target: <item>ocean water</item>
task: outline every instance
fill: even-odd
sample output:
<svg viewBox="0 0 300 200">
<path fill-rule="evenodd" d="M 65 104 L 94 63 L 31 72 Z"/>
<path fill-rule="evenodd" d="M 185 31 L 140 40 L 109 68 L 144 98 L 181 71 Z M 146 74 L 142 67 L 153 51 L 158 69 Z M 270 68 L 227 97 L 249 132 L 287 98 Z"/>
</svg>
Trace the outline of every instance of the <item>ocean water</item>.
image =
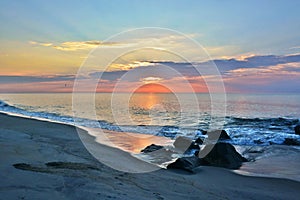
<svg viewBox="0 0 300 200">
<path fill-rule="evenodd" d="M 90 128 L 100 127 L 108 130 L 132 132 L 144 134 L 149 134 L 167 137 L 173 139 L 179 135 L 184 135 L 193 138 L 200 136 L 202 130 L 215 129 L 212 125 L 212 121 L 220 127 L 226 130 L 232 139 L 231 143 L 239 145 L 259 145 L 282 144 L 285 138 L 294 138 L 300 141 L 300 136 L 294 134 L 294 127 L 300 123 L 300 94 L 274 94 L 270 95 L 248 94 L 227 94 L 225 104 L 223 99 L 212 101 L 210 94 L 196 94 L 196 96 L 189 94 L 164 94 L 142 93 L 134 94 L 130 97 L 126 94 L 119 94 L 101 93 L 95 94 L 94 101 L 96 105 L 89 105 L 87 98 L 91 97 L 86 94 L 80 94 L 82 109 L 78 110 L 74 110 L 72 102 L 72 94 L 67 93 L 35 94 L 0 94 L 0 111 L 34 117 L 42 118 L 69 124 L 76 124 Z M 94 111 L 96 115 L 91 115 L 90 108 Z"/>
</svg>

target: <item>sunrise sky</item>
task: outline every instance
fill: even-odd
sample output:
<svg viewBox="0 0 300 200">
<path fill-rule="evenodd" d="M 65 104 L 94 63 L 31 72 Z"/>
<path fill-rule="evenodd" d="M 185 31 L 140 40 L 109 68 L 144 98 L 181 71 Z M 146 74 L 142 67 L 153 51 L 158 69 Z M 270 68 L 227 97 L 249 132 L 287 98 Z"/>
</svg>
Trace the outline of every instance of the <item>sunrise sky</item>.
<svg viewBox="0 0 300 200">
<path fill-rule="evenodd" d="M 104 66 L 99 66 L 92 68 L 81 79 L 82 83 L 86 83 L 86 91 L 89 91 L 88 79 L 98 78 L 99 73 L 103 75 L 98 87 L 97 92 L 111 92 L 121 77 L 132 70 L 136 70 L 140 76 L 124 82 L 120 91 L 125 92 L 136 82 L 149 85 L 138 90 L 142 92 L 169 91 L 160 86 L 173 85 L 173 89 L 177 92 L 207 92 L 206 81 L 214 82 L 216 78 L 213 74 L 204 74 L 200 75 L 195 71 L 194 67 L 201 69 L 209 66 L 209 60 L 201 58 L 199 54 L 187 45 L 182 37 L 172 33 L 151 35 L 151 39 L 143 35 L 139 38 L 128 40 L 119 40 L 107 39 L 118 33 L 144 27 L 160 27 L 177 31 L 202 45 L 219 70 L 227 92 L 240 93 L 269 93 L 300 92 L 300 14 L 299 10 L 300 1 L 216 1 L 178 1 L 174 0 L 158 1 L 73 1 L 69 0 L 47 1 L 32 1 L 0 0 L 0 24 L 1 28 L 0 37 L 0 92 L 72 92 L 75 78 L 79 68 L 90 55 L 90 51 L 99 46 L 109 49 L 126 48 L 135 44 L 148 43 L 164 47 L 165 43 L 178 51 L 184 51 L 189 58 L 189 63 L 158 51 L 141 51 L 129 54 L 117 60 L 102 74 Z M 157 74 L 153 74 L 153 69 L 159 71 L 163 66 L 167 66 L 171 69 L 179 72 L 181 76 L 177 75 L 161 77 Z M 181 81 L 189 81 L 191 88 L 183 87 Z M 218 87 L 212 89 L 218 92 Z"/>
</svg>

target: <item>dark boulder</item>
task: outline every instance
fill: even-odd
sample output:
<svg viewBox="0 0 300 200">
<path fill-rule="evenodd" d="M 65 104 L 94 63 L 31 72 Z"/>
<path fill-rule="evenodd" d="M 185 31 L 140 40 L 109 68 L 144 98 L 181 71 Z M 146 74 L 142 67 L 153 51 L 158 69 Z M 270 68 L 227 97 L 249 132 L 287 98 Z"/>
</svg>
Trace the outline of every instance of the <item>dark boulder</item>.
<svg viewBox="0 0 300 200">
<path fill-rule="evenodd" d="M 230 137 L 225 130 L 216 130 L 212 131 L 207 132 L 206 136 L 207 135 L 209 140 L 228 140 L 232 139 Z"/>
<path fill-rule="evenodd" d="M 239 169 L 242 164 L 242 163 L 247 161 L 247 159 L 242 156 L 235 150 L 234 146 L 228 143 L 220 142 L 218 142 L 213 146 L 211 150 L 206 156 L 202 158 L 203 162 L 202 164 L 207 165 L 232 169 Z M 211 148 L 211 146 L 206 146 L 202 152 L 205 152 L 205 148 Z"/>
<path fill-rule="evenodd" d="M 146 153 L 148 153 L 159 150 L 163 148 L 163 146 L 152 144 L 148 146 L 142 150 L 141 151 L 141 152 Z"/>
<path fill-rule="evenodd" d="M 284 145 L 288 145 L 299 146 L 300 144 L 300 143 L 297 139 L 293 138 L 285 138 L 284 142 L 283 143 Z"/>
<path fill-rule="evenodd" d="M 193 157 L 185 157 L 179 158 L 174 162 L 168 165 L 167 168 L 168 169 L 179 169 L 191 172 L 197 167 L 201 165 L 201 159 L 195 156 L 191 156 Z"/>
<path fill-rule="evenodd" d="M 295 134 L 300 135 L 300 125 L 298 125 L 294 127 L 295 133 Z"/>
</svg>

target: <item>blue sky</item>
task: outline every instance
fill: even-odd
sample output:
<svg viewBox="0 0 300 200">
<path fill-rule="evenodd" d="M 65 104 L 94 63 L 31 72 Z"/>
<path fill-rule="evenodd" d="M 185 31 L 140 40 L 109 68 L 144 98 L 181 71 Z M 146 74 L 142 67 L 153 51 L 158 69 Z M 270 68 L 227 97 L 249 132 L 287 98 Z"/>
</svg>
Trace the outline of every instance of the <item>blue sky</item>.
<svg viewBox="0 0 300 200">
<path fill-rule="evenodd" d="M 241 53 L 252 52 L 281 53 L 291 52 L 290 48 L 296 46 L 300 46 L 300 41 L 299 37 L 300 27 L 299 23 L 300 19 L 299 9 L 300 5 L 299 1 L 222 1 L 117 1 L 87 1 L 87 2 L 66 0 L 64 1 L 5 1 L 0 2 L 0 11 L 1 15 L 0 19 L 1 27 L 6 27 L 1 30 L 1 40 L 20 40 L 55 41 L 78 40 L 103 40 L 110 36 L 119 32 L 133 28 L 142 27 L 163 27 L 177 30 L 184 33 L 191 34 L 195 33 L 199 34 L 197 40 L 205 46 L 238 45 L 240 48 Z"/>
<path fill-rule="evenodd" d="M 12 77 L 24 76 L 27 84 L 31 77 L 37 76 L 33 82 L 45 76 L 47 80 L 52 76 L 62 77 L 75 75 L 79 67 L 92 47 L 111 36 L 120 32 L 136 28 L 149 27 L 159 27 L 172 29 L 191 36 L 203 46 L 214 59 L 224 60 L 231 59 L 239 60 L 252 57 L 268 55 L 277 55 L 286 56 L 300 53 L 300 14 L 299 10 L 300 1 L 285 1 L 281 0 L 273 1 L 266 0 L 262 1 L 255 0 L 251 1 L 223 1 L 219 0 L 211 1 L 182 1 L 170 0 L 138 1 L 104 0 L 91 1 L 63 0 L 45 1 L 31 0 L 23 1 L 1 0 L 0 5 L 0 24 L 1 28 L 0 37 L 0 63 L 2 83 Z M 298 72 L 298 62 L 292 62 L 292 68 Z M 279 67 L 273 66 L 266 66 L 276 69 L 277 76 Z M 279 80 L 289 79 L 288 75 Z M 293 73 L 293 79 L 298 76 Z M 87 41 L 94 41 L 92 45 Z M 297 82 L 290 82 L 294 86 Z M 287 62 L 283 68 L 287 68 Z M 7 84 L 13 82 L 8 80 Z M 243 65 L 236 68 L 243 68 Z M 0 88 L 2 92 L 6 90 Z"/>
</svg>

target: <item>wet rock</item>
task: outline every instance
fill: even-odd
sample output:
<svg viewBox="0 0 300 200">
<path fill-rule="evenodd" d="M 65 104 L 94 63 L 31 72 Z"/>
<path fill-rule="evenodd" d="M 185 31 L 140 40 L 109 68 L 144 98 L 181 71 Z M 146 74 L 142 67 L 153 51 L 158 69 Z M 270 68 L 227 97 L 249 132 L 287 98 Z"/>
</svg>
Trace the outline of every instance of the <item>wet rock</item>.
<svg viewBox="0 0 300 200">
<path fill-rule="evenodd" d="M 200 149 L 199 145 L 194 142 L 191 142 L 193 143 L 189 146 L 188 150 L 200 150 Z"/>
<path fill-rule="evenodd" d="M 299 146 L 300 144 L 300 143 L 297 139 L 293 138 L 285 138 L 284 142 L 283 143 L 283 144 L 288 145 Z"/>
<path fill-rule="evenodd" d="M 213 131 L 207 132 L 208 139 L 211 140 L 228 140 L 232 139 L 230 137 L 225 130 L 217 130 Z"/>
<path fill-rule="evenodd" d="M 163 146 L 152 144 L 148 146 L 142 150 L 141 151 L 141 152 L 146 153 L 148 153 L 159 150 L 163 148 Z"/>
<path fill-rule="evenodd" d="M 235 149 L 233 145 L 227 143 L 221 142 L 217 142 L 213 147 L 211 146 L 205 146 L 203 151 L 201 152 L 205 152 L 205 148 L 212 148 L 209 153 L 202 158 L 200 158 L 197 156 L 179 158 L 173 163 L 169 164 L 167 168 L 169 169 L 173 168 L 177 169 L 181 169 L 192 172 L 194 168 L 195 168 L 201 165 L 220 167 L 231 169 L 239 169 L 243 162 L 247 162 L 248 160 L 239 154 Z"/>
<path fill-rule="evenodd" d="M 197 167 L 201 165 L 201 159 L 195 156 L 191 156 L 193 157 L 185 157 L 179 158 L 174 162 L 172 163 L 167 166 L 167 169 L 179 169 L 191 172 Z"/>
<path fill-rule="evenodd" d="M 193 142 L 192 143 L 189 147 L 184 153 L 184 154 L 191 155 L 198 155 L 198 154 L 200 150 L 200 146 L 196 144 Z"/>
<path fill-rule="evenodd" d="M 195 141 L 195 144 L 200 145 L 204 144 L 203 143 L 203 142 L 202 138 L 198 137 Z"/>
<path fill-rule="evenodd" d="M 294 127 L 295 133 L 295 134 L 300 135 L 300 125 L 298 125 Z"/>
<path fill-rule="evenodd" d="M 239 169 L 242 164 L 242 163 L 247 161 L 247 159 L 240 155 L 235 149 L 233 145 L 226 143 L 223 142 L 219 142 L 215 144 L 211 150 L 206 156 L 202 158 L 203 162 L 202 164 L 207 165 L 232 169 Z M 209 146 L 204 147 L 209 149 Z"/>
</svg>

